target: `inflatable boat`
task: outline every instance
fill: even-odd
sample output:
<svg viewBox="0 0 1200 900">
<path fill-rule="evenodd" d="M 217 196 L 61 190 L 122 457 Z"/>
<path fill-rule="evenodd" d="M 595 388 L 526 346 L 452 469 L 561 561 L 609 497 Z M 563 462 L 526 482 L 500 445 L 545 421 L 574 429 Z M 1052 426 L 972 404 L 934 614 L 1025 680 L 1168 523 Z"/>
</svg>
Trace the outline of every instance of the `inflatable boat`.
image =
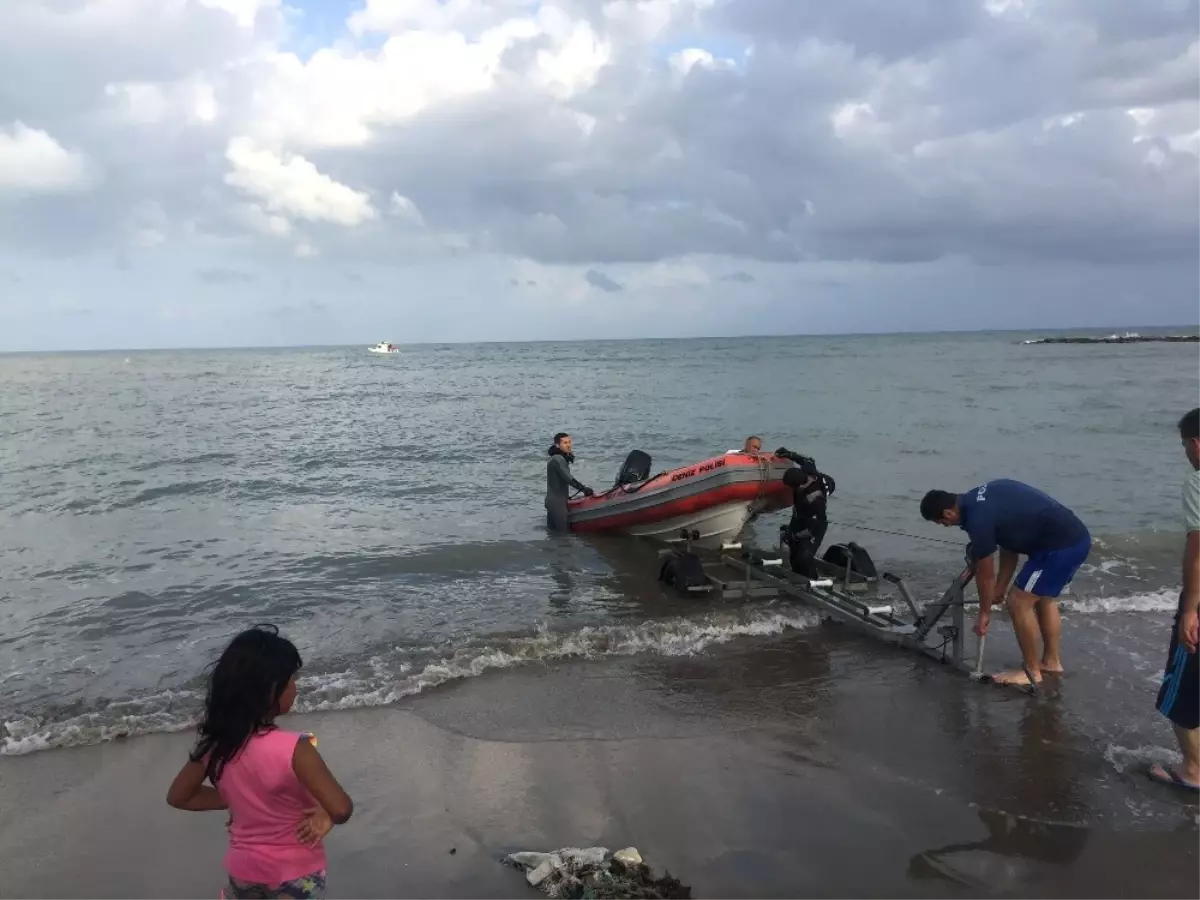
<svg viewBox="0 0 1200 900">
<path fill-rule="evenodd" d="M 652 458 L 642 451 L 630 452 L 612 488 L 595 496 L 568 501 L 570 529 L 577 533 L 618 533 L 655 538 L 670 543 L 680 541 L 680 531 L 699 532 L 698 545 L 716 546 L 735 537 L 753 515 L 783 509 L 791 504 L 791 491 L 782 482 L 783 475 L 793 464 L 789 459 L 768 454 L 753 455 L 740 452 L 732 452 L 650 476 Z"/>
</svg>

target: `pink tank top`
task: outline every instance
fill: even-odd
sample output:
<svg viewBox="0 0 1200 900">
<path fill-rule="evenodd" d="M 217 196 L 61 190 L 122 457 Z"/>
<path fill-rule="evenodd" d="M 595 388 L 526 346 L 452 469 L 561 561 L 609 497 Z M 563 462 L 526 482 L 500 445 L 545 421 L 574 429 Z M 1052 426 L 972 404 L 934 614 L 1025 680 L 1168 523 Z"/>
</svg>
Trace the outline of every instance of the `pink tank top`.
<svg viewBox="0 0 1200 900">
<path fill-rule="evenodd" d="M 225 858 L 226 872 L 240 880 L 274 885 L 326 869 L 326 856 L 322 842 L 313 847 L 300 843 L 295 829 L 307 812 L 318 805 L 298 779 L 292 768 L 292 760 L 297 741 L 304 737 L 301 733 L 275 729 L 255 735 L 237 756 L 224 767 L 217 788 L 232 814 L 228 851 Z"/>
</svg>

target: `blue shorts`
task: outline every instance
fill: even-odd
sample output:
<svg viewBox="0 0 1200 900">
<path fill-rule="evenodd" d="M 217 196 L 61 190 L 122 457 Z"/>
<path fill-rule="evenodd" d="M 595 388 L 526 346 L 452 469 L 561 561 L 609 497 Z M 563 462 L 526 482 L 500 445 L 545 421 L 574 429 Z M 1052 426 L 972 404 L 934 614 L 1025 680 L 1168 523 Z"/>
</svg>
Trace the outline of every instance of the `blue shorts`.
<svg viewBox="0 0 1200 900">
<path fill-rule="evenodd" d="M 1057 598 L 1070 582 L 1089 555 L 1092 541 L 1090 535 L 1077 543 L 1057 550 L 1041 552 L 1030 555 L 1017 576 L 1015 587 L 1039 597 Z"/>
</svg>

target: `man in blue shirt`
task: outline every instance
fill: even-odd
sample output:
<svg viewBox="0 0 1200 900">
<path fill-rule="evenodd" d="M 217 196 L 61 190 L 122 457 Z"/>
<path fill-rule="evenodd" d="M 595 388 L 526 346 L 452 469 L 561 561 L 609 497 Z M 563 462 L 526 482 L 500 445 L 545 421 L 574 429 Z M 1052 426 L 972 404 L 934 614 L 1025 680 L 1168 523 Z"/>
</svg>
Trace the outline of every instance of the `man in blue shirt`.
<svg viewBox="0 0 1200 900">
<path fill-rule="evenodd" d="M 1014 480 L 998 478 L 961 495 L 933 489 L 924 496 L 920 509 L 924 519 L 950 527 L 956 525 L 968 533 L 981 605 L 974 632 L 981 636 L 987 632 L 993 604 L 1003 601 L 1020 555 L 1028 557 L 1006 601 L 1023 657 L 1025 671 L 1000 672 L 993 677 L 1000 683 L 1028 685 L 1030 677 L 1040 683 L 1043 673 L 1062 673 L 1060 638 L 1061 622 L 1056 600 L 1091 552 L 1091 535 L 1081 520 L 1068 508 L 1036 488 Z M 1000 560 L 998 570 L 992 557 L 998 549 Z M 1038 632 L 1044 649 L 1038 655 Z"/>
</svg>

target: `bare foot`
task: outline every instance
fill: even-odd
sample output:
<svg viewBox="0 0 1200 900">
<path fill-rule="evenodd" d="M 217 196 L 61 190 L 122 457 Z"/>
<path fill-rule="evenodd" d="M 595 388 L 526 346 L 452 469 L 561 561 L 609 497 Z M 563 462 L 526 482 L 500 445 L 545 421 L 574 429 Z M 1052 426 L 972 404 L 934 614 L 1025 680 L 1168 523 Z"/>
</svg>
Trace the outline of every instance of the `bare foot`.
<svg viewBox="0 0 1200 900">
<path fill-rule="evenodd" d="M 1175 768 L 1156 763 L 1149 770 L 1150 777 L 1156 781 L 1194 791 L 1200 790 L 1200 785 L 1189 780 L 1178 772 Z"/>
<path fill-rule="evenodd" d="M 1019 686 L 1029 686 L 1030 682 L 1029 678 L 1023 670 L 1011 670 L 997 673 L 993 677 L 993 681 L 999 684 Z M 1040 673 L 1036 674 L 1034 683 L 1041 683 L 1041 678 Z"/>
<path fill-rule="evenodd" d="M 1061 675 L 1064 671 L 1063 667 L 1060 661 L 1051 661 L 1043 660 L 1040 664 L 1040 669 L 1042 673 Z"/>
</svg>

